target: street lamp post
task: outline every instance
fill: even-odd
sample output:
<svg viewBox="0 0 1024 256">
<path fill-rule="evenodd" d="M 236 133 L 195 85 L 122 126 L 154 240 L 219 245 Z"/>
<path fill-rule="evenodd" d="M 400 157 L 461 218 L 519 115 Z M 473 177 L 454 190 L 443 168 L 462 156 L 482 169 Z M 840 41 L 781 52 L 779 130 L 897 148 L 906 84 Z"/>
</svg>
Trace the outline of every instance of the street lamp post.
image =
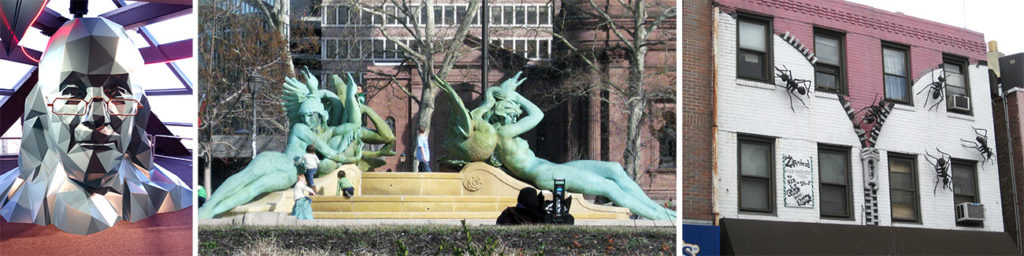
<svg viewBox="0 0 1024 256">
<path fill-rule="evenodd" d="M 482 44 L 482 75 L 481 92 L 485 91 L 488 85 L 488 77 L 489 69 L 488 65 L 489 43 L 489 13 L 488 0 L 482 0 L 482 10 L 480 13 L 480 18 L 482 26 L 482 34 L 481 38 Z"/>
<path fill-rule="evenodd" d="M 257 145 L 256 141 L 257 127 L 257 117 L 256 113 L 257 105 L 256 92 L 259 88 L 261 84 L 261 81 L 256 81 L 254 82 L 250 81 L 252 102 L 252 118 L 251 141 L 251 157 L 254 159 L 257 153 Z"/>
</svg>

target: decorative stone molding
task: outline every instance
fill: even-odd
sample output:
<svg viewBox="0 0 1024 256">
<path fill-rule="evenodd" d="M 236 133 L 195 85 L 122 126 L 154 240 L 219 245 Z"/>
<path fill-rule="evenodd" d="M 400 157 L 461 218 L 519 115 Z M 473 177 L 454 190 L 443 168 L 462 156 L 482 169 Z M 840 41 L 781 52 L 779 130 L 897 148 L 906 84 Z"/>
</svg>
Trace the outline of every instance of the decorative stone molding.
<svg viewBox="0 0 1024 256">
<path fill-rule="evenodd" d="M 470 177 L 465 177 L 463 181 L 463 185 L 465 189 L 471 192 L 474 192 L 480 189 L 481 186 L 483 185 L 481 180 L 480 177 L 476 176 L 468 176 Z"/>
</svg>

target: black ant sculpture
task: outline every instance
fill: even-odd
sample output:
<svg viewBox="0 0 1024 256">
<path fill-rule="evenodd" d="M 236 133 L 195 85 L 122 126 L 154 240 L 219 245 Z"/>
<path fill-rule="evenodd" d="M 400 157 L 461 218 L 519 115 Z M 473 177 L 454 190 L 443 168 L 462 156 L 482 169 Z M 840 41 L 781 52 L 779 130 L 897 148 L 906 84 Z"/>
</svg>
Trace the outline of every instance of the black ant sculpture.
<svg viewBox="0 0 1024 256">
<path fill-rule="evenodd" d="M 933 109 L 937 109 L 937 107 L 940 103 L 944 101 L 945 97 L 945 88 L 946 82 L 945 73 L 943 68 L 940 64 L 939 69 L 942 72 L 937 79 L 939 81 L 935 81 L 923 88 L 917 93 L 915 95 L 919 94 L 927 89 L 931 89 L 930 92 L 930 97 L 926 97 L 926 100 L 923 106 L 927 106 L 930 99 L 935 101 L 933 105 L 929 107 L 929 111 Z"/>
<path fill-rule="evenodd" d="M 785 86 L 777 85 L 778 86 L 786 88 L 788 95 L 789 93 L 790 100 L 791 110 L 795 112 L 795 108 L 793 106 L 793 100 L 794 96 L 798 100 L 806 107 L 807 107 L 806 103 L 798 97 L 801 95 L 807 95 L 808 88 L 811 82 L 810 80 L 801 79 L 797 79 L 792 76 L 792 72 L 784 65 L 782 69 L 775 67 L 778 72 L 776 75 L 785 82 Z"/>
<path fill-rule="evenodd" d="M 872 103 L 873 104 L 859 110 L 854 113 L 854 115 L 858 115 L 862 112 L 866 111 L 865 114 L 858 123 L 856 127 L 860 127 L 864 124 L 871 124 L 881 120 L 883 111 L 885 107 L 887 100 L 883 99 L 879 102 L 879 97 L 877 93 Z"/>
<path fill-rule="evenodd" d="M 925 159 L 935 168 L 936 174 L 935 188 L 933 188 L 933 194 L 936 193 L 936 189 L 941 181 L 943 189 L 951 189 L 952 183 L 952 178 L 950 174 L 951 160 L 951 156 L 937 148 L 936 149 L 939 153 L 938 157 L 932 155 L 928 153 L 927 148 L 925 151 L 926 155 Z"/>
<path fill-rule="evenodd" d="M 983 166 L 991 158 L 994 153 L 991 148 L 987 144 L 987 130 L 985 129 L 972 127 L 976 135 L 976 142 L 963 139 L 961 139 L 962 142 L 962 146 L 966 147 L 973 148 L 979 151 L 985 159 L 983 161 Z"/>
</svg>

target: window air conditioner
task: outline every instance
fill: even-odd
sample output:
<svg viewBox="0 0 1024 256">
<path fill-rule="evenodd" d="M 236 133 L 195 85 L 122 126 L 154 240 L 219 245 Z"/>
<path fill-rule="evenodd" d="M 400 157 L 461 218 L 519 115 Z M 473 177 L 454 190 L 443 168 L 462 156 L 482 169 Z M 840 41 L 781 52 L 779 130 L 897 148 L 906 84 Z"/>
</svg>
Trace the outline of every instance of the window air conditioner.
<svg viewBox="0 0 1024 256">
<path fill-rule="evenodd" d="M 962 95 L 952 95 L 952 99 L 949 105 L 948 105 L 950 109 L 955 110 L 966 111 L 970 111 L 971 109 L 970 101 L 970 97 L 969 97 Z"/>
<path fill-rule="evenodd" d="M 984 221 L 984 208 L 982 204 L 978 203 L 963 203 L 956 205 L 955 214 L 957 223 L 966 222 L 979 222 Z"/>
</svg>

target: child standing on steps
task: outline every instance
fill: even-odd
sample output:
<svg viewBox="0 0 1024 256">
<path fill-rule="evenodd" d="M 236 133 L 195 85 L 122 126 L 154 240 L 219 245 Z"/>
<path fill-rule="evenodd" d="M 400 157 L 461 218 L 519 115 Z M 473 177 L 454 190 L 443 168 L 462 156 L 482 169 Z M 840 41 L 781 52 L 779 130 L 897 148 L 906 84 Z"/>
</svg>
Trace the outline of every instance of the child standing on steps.
<svg viewBox="0 0 1024 256">
<path fill-rule="evenodd" d="M 306 171 L 304 174 L 305 178 L 308 182 L 309 187 L 314 191 L 316 191 L 316 186 L 314 182 L 314 177 L 318 170 L 317 168 L 320 160 L 316 155 L 314 145 L 308 145 L 306 149 L 306 154 L 303 155 L 302 160 L 303 166 Z"/>
<path fill-rule="evenodd" d="M 338 171 L 338 190 L 336 195 L 340 195 L 343 191 L 346 198 L 351 198 L 354 194 L 354 187 L 348 178 L 347 180 L 345 171 Z"/>
</svg>

